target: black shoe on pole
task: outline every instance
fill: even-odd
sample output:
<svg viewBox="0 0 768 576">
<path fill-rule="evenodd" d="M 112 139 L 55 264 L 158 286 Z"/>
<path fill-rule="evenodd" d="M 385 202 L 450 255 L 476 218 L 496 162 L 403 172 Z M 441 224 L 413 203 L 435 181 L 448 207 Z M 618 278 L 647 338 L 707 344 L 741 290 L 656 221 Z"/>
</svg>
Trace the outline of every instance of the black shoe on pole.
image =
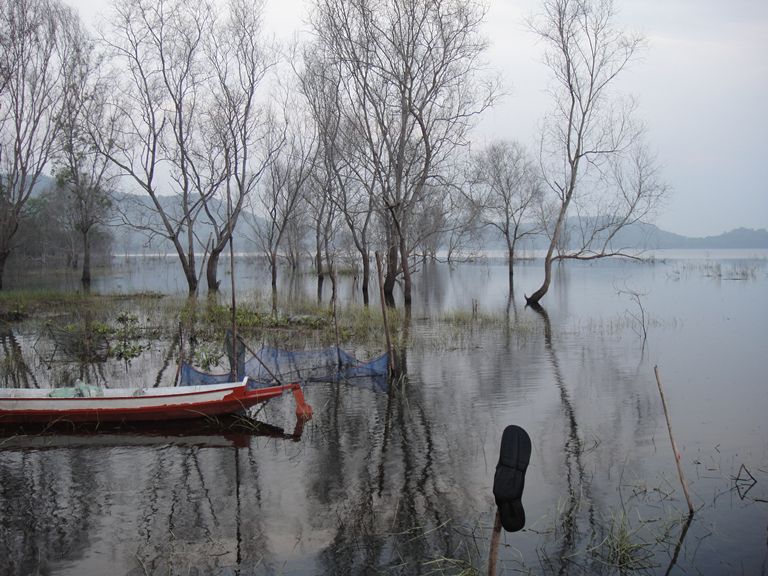
<svg viewBox="0 0 768 576">
<path fill-rule="evenodd" d="M 502 437 L 499 460 L 495 471 L 493 492 L 498 509 L 502 526 L 506 531 L 513 532 L 521 530 L 525 524 L 525 515 L 521 500 L 523 492 L 526 472 L 530 459 L 532 447 L 530 438 L 526 431 L 517 425 L 510 425 L 505 428 Z"/>
</svg>

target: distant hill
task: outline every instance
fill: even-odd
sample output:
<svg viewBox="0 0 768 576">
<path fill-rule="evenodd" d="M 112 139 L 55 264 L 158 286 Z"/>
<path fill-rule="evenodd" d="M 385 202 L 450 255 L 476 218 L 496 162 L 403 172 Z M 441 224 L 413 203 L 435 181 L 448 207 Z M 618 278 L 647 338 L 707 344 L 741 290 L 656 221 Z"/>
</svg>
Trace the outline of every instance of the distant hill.
<svg viewBox="0 0 768 576">
<path fill-rule="evenodd" d="M 768 229 L 758 229 L 738 228 L 715 236 L 699 237 L 688 237 L 663 230 L 652 224 L 639 224 L 628 227 L 618 236 L 619 244 L 633 247 L 651 249 L 735 249 L 768 248 Z"/>
<path fill-rule="evenodd" d="M 699 238 L 680 235 L 660 229 L 655 224 L 639 223 L 624 228 L 616 237 L 614 245 L 629 249 L 733 249 L 768 248 L 768 230 L 740 228 L 719 235 Z M 132 228 L 122 226 L 113 230 L 115 237 L 115 249 L 119 252 L 173 252 L 173 248 L 167 240 L 156 238 L 149 243 L 146 235 Z M 250 227 L 245 224 L 248 219 L 253 223 L 258 218 L 251 213 L 243 211 L 238 227 L 242 232 L 235 235 L 235 250 L 239 252 L 258 251 L 256 244 L 245 236 L 252 236 Z M 130 195 L 132 207 L 128 209 L 128 215 L 135 223 L 140 221 L 139 212 L 146 213 L 150 206 L 148 197 Z M 548 241 L 543 237 L 526 237 L 524 247 L 528 249 L 545 249 Z M 500 241 L 485 234 L 484 247 L 500 249 L 502 245 Z M 200 238 L 206 239 L 211 229 L 203 220 L 199 233 Z M 170 197 L 164 197 L 169 204 L 174 200 Z"/>
<path fill-rule="evenodd" d="M 623 248 L 644 249 L 768 249 L 768 229 L 760 229 L 738 228 L 715 236 L 697 237 L 690 237 L 663 230 L 653 224 L 639 223 L 624 228 L 615 238 L 615 245 Z M 146 234 L 124 225 L 118 225 L 120 219 L 116 218 L 111 229 L 115 239 L 114 248 L 118 253 L 163 252 L 174 252 L 173 248 L 169 241 L 159 238 L 149 239 Z M 149 197 L 145 195 L 121 194 L 117 200 L 128 220 L 134 222 L 140 222 L 155 218 Z M 255 251 L 258 247 L 243 233 L 235 235 L 235 251 Z M 542 237 L 527 237 L 523 247 L 530 249 L 543 249 L 547 247 L 547 240 Z M 53 178 L 42 175 L 32 195 L 37 195 L 45 189 L 56 184 Z M 487 248 L 503 248 L 500 240 L 486 233 L 483 244 Z M 206 241 L 212 228 L 203 221 L 199 233 L 202 243 Z M 255 221 L 257 217 L 245 211 L 241 217 L 244 221 L 239 223 L 240 230 L 248 230 L 245 220 Z M 172 196 L 159 197 L 171 211 L 174 201 Z M 216 210 L 223 210 L 223 205 L 216 203 Z"/>
<path fill-rule="evenodd" d="M 52 177 L 45 174 L 40 174 L 35 186 L 32 191 L 32 196 L 36 197 L 49 188 L 52 188 L 56 186 L 56 180 Z"/>
<path fill-rule="evenodd" d="M 685 236 L 662 230 L 653 224 L 643 223 L 638 223 L 626 227 L 616 234 L 612 243 L 615 248 L 634 250 L 677 249 L 768 249 L 768 230 L 740 228 L 718 235 L 698 238 Z M 526 236 L 521 247 L 527 249 L 542 250 L 548 248 L 548 240 L 542 236 Z M 488 235 L 484 244 L 486 248 L 503 249 L 503 243 L 497 234 L 492 237 Z M 575 239 L 569 245 L 575 248 L 575 242 L 578 235 L 578 222 L 569 221 L 570 236 Z"/>
</svg>

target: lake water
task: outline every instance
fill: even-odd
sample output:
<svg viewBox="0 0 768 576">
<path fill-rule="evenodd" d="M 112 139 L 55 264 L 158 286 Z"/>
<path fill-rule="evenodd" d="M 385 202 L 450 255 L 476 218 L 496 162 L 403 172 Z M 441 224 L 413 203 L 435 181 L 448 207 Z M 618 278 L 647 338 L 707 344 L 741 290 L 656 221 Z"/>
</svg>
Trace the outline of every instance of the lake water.
<svg viewBox="0 0 768 576">
<path fill-rule="evenodd" d="M 515 270 L 515 295 L 510 301 L 506 265 L 496 260 L 455 265 L 429 264 L 415 276 L 413 311 L 406 336 L 407 374 L 388 395 L 344 384 L 309 384 L 304 391 L 316 414 L 296 435 L 291 397 L 271 401 L 257 419 L 283 429 L 286 434 L 218 434 L 195 430 L 111 435 L 0 439 L 0 574 L 223 574 L 486 574 L 496 507 L 491 492 L 502 430 L 513 423 L 527 430 L 533 446 L 523 497 L 527 524 L 521 532 L 501 533 L 496 574 L 701 574 L 767 574 L 768 562 L 768 251 L 658 254 L 653 265 L 616 260 L 559 267 L 542 314 L 524 306 L 523 294 L 535 290 L 542 274 L 540 261 L 523 262 Z M 94 281 L 94 290 L 183 292 L 184 283 L 172 260 L 131 259 Z M 8 364 L 10 342 L 19 348 L 32 372 L 44 379 L 39 327 L 23 323 L 5 326 L 0 361 Z M 689 524 L 653 368 L 659 368 L 675 436 L 696 512 Z M 110 381 L 136 383 L 163 364 L 163 342 L 142 360 L 109 372 Z M 238 289 L 247 294 L 265 285 L 266 273 L 238 262 Z M 309 275 L 281 285 L 281 292 L 312 298 L 316 289 Z M 42 275 L 12 276 L 10 286 L 43 285 Z M 352 279 L 344 277 L 341 296 L 359 301 Z M 76 279 L 49 278 L 51 284 L 76 286 Z M 461 323 L 444 319 L 462 310 L 468 319 Z"/>
</svg>

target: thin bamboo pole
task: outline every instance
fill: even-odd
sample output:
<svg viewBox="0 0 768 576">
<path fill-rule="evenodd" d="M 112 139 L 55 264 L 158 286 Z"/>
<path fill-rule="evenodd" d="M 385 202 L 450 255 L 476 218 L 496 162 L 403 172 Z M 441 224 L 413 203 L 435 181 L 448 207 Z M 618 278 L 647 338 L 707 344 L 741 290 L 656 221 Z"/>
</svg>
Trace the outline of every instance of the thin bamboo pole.
<svg viewBox="0 0 768 576">
<path fill-rule="evenodd" d="M 677 448 L 673 434 L 671 425 L 671 421 L 664 394 L 660 377 L 658 366 L 654 366 L 654 371 L 658 387 L 660 394 L 665 415 L 670 439 L 675 458 L 677 469 L 684 493 L 689 509 L 689 515 L 692 516 L 695 511 L 690 496 L 686 480 L 685 479 L 681 463 L 681 455 Z"/>
<path fill-rule="evenodd" d="M 382 311 L 385 335 L 387 347 L 388 359 L 388 364 L 390 372 L 390 375 L 394 373 L 394 358 L 390 334 L 386 306 L 383 284 L 383 276 L 380 252 L 376 251 L 375 254 L 376 261 L 380 296 L 380 300 Z"/>
<path fill-rule="evenodd" d="M 332 282 L 332 310 L 334 325 L 337 362 L 337 370 L 340 375 L 343 364 L 341 354 L 339 329 L 338 325 L 337 304 L 337 280 L 334 260 L 331 260 L 330 265 L 331 270 L 330 270 Z"/>
<path fill-rule="evenodd" d="M 232 206 L 230 178 L 228 177 L 226 181 L 227 221 L 227 229 L 230 261 L 231 303 L 232 346 L 231 353 L 232 368 L 236 380 L 245 376 L 238 373 L 238 341 L 237 318 L 236 284 L 235 275 L 234 253 L 233 240 L 232 213 Z"/>
<path fill-rule="evenodd" d="M 232 336 L 232 365 L 236 380 L 245 376 L 238 373 L 238 354 L 239 350 L 238 343 L 237 316 L 236 285 L 234 263 L 233 235 L 231 227 L 230 202 L 231 204 L 229 189 L 227 193 L 228 207 L 229 246 L 230 264 L 231 290 L 231 314 Z"/>
</svg>

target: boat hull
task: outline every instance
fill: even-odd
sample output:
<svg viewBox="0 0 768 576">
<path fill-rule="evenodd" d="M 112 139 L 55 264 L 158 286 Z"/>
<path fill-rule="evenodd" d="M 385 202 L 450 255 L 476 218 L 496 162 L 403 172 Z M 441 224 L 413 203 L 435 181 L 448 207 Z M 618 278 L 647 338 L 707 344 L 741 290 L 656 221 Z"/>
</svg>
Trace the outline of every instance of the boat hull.
<svg viewBox="0 0 768 576">
<path fill-rule="evenodd" d="M 47 396 L 47 390 L 0 390 L 0 424 L 18 424 L 64 422 L 130 422 L 180 420 L 210 417 L 237 413 L 267 400 L 280 396 L 286 391 L 293 389 L 295 385 L 278 386 L 249 390 L 244 382 L 217 385 L 170 388 L 150 388 L 137 395 L 135 390 L 106 389 L 103 396 L 79 398 L 54 398 Z"/>
</svg>

